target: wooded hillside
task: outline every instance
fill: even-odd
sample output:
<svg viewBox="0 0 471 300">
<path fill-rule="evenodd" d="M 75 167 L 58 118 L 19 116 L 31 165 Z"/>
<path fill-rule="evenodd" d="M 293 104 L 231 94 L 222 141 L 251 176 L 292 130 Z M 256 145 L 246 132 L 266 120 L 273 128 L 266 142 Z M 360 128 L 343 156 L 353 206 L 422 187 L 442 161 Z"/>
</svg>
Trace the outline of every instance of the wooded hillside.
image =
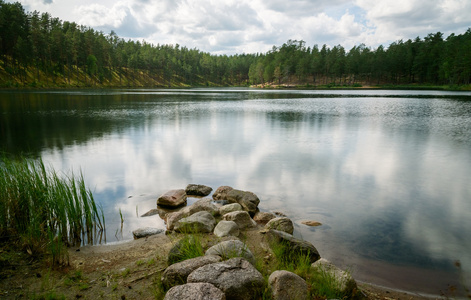
<svg viewBox="0 0 471 300">
<path fill-rule="evenodd" d="M 0 0 L 0 87 L 71 87 L 75 86 L 124 87 L 209 86 L 233 86 L 270 83 L 279 85 L 346 86 L 401 84 L 466 85 L 471 84 L 471 28 L 462 34 L 445 37 L 440 32 L 412 40 L 394 42 L 386 48 L 382 46 L 374 49 L 362 44 L 347 51 L 341 44 L 330 48 L 326 45 L 307 47 L 304 41 L 291 40 L 279 47 L 274 46 L 272 50 L 264 54 L 215 55 L 178 45 L 157 45 L 119 38 L 114 32 L 107 34 L 82 25 L 54 18 L 49 13 L 26 12 L 20 3 L 6 3 Z"/>
</svg>

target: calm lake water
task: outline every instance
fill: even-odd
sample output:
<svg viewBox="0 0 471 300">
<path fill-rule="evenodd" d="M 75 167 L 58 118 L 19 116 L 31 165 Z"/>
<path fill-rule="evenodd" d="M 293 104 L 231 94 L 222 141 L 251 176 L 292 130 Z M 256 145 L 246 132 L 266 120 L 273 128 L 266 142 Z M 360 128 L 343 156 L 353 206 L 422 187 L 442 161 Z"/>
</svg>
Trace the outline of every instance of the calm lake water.
<svg viewBox="0 0 471 300">
<path fill-rule="evenodd" d="M 108 242 L 132 239 L 131 231 L 142 226 L 165 227 L 159 216 L 141 218 L 137 216 L 155 207 L 157 196 L 170 189 L 183 188 L 190 183 L 204 184 L 216 188 L 222 185 L 255 192 L 261 200 L 260 209 L 266 211 L 282 211 L 295 222 L 295 234 L 313 243 L 322 256 L 353 272 L 357 279 L 396 288 L 436 294 L 447 291 L 449 285 L 471 285 L 471 93 L 420 91 L 357 90 L 353 91 L 273 91 L 241 89 L 141 90 L 74 90 L 70 91 L 0 92 L 0 149 L 9 153 L 40 157 L 57 170 L 83 172 L 86 181 L 105 210 Z M 322 226 L 313 228 L 300 224 L 305 220 L 320 221 Z M 121 233 L 119 211 L 123 213 L 125 222 Z"/>
</svg>

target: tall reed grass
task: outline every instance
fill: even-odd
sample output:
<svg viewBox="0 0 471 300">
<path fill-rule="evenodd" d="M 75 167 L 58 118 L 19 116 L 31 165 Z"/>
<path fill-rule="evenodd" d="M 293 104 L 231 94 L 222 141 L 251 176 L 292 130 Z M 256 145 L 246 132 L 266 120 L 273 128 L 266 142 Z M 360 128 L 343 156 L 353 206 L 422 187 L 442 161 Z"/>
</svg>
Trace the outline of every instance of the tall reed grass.
<svg viewBox="0 0 471 300">
<path fill-rule="evenodd" d="M 0 160 L 0 238 L 21 241 L 21 244 L 29 254 L 38 254 L 47 253 L 51 255 L 53 264 L 68 262 L 67 246 L 96 243 L 101 241 L 105 228 L 104 215 L 102 209 L 97 207 L 91 191 L 86 188 L 82 172 L 78 177 L 71 172 L 67 175 L 59 176 L 53 168 L 45 166 L 42 160 L 31 160 L 23 158 L 14 159 L 3 156 Z"/>
</svg>

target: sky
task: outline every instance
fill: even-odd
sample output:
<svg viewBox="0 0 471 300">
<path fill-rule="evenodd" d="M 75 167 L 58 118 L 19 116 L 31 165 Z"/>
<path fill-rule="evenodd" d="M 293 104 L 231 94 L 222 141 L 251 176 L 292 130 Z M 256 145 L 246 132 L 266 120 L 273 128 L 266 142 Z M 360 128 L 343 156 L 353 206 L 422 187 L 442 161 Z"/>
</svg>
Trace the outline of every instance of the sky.
<svg viewBox="0 0 471 300">
<path fill-rule="evenodd" d="M 450 33 L 461 34 L 471 27 L 471 0 L 356 0 L 352 1 L 338 0 L 149 0 L 18 0 L 27 11 L 47 12 L 64 21 L 72 21 L 109 34 L 112 30 L 121 38 L 138 40 L 156 44 L 176 44 L 216 54 L 264 53 L 291 40 L 303 40 L 309 46 L 325 44 L 330 47 L 341 45 L 347 50 L 362 43 L 373 48 L 382 45 L 387 46 L 394 41 L 423 38 L 430 33 L 442 32 L 446 38 Z"/>
</svg>

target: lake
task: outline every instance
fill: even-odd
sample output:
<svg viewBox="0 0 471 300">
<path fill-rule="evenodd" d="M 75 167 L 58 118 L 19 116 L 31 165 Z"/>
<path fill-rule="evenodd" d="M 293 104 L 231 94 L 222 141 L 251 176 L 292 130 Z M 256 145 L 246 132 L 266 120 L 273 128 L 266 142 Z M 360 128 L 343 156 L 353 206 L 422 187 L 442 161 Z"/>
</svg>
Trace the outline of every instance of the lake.
<svg viewBox="0 0 471 300">
<path fill-rule="evenodd" d="M 131 231 L 143 226 L 166 227 L 159 216 L 144 218 L 138 217 L 156 206 L 156 198 L 167 190 L 186 187 L 189 183 L 206 184 L 214 189 L 223 185 L 254 192 L 261 200 L 260 209 L 264 211 L 281 211 L 295 222 L 295 234 L 313 243 L 322 256 L 351 271 L 356 279 L 395 288 L 433 294 L 444 293 L 451 296 L 450 287 L 471 286 L 471 92 L 361 90 L 335 91 L 222 89 L 61 90 L 57 91 L 0 91 L 0 149 L 8 153 L 39 157 L 59 171 L 83 172 L 86 182 L 105 211 L 108 243 L 132 239 Z M 308 227 L 300 223 L 306 219 L 323 223 L 321 227 Z M 124 228 L 120 229 L 120 210 L 124 217 Z"/>
</svg>

